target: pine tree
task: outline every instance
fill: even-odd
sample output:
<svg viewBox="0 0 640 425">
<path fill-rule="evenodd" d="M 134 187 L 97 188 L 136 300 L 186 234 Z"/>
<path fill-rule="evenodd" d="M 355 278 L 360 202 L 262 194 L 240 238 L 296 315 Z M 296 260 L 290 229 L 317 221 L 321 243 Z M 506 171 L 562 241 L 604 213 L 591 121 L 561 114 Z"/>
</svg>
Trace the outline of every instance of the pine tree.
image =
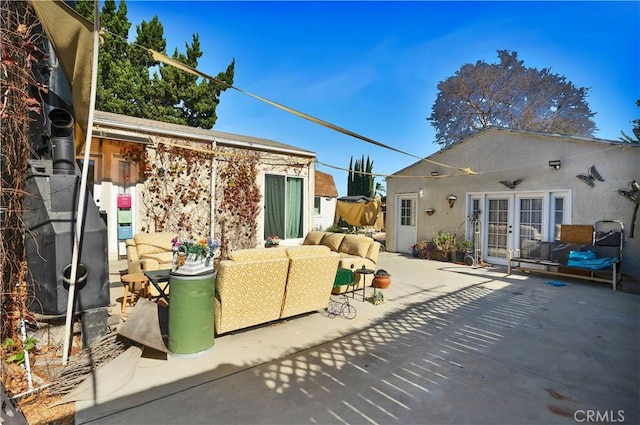
<svg viewBox="0 0 640 425">
<path fill-rule="evenodd" d="M 348 196 L 359 196 L 374 197 L 374 176 L 372 175 L 373 165 L 373 160 L 372 162 L 368 156 L 366 161 L 363 154 L 361 158 L 353 163 L 353 157 L 350 158 L 347 191 Z"/>
<path fill-rule="evenodd" d="M 127 17 L 127 9 L 125 1 L 121 0 L 117 8 L 114 0 L 105 0 L 100 16 L 103 42 L 100 46 L 96 100 L 96 108 L 103 111 L 203 128 L 212 128 L 217 120 L 216 110 L 221 92 L 233 84 L 235 59 L 228 65 L 227 69 L 216 76 L 223 84 L 213 82 L 157 62 L 147 53 L 147 47 L 166 55 L 166 43 L 163 27 L 157 16 L 136 26 L 136 41 L 130 45 L 127 41 L 131 24 Z M 175 49 L 171 57 L 194 68 L 198 67 L 198 59 L 203 56 L 198 35 L 193 33 L 191 44 L 185 43 L 186 52 L 182 53 Z M 88 19 L 93 19 L 93 0 L 78 0 L 76 4 L 76 10 Z M 150 72 L 156 69 L 151 77 Z"/>
</svg>

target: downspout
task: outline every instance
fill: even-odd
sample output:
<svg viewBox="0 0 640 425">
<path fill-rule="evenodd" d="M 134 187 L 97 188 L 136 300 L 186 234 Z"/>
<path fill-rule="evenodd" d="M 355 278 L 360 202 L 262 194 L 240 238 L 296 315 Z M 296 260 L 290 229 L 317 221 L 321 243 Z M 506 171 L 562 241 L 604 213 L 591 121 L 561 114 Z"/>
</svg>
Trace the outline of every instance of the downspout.
<svg viewBox="0 0 640 425">
<path fill-rule="evenodd" d="M 309 231 L 313 229 L 313 210 L 315 195 L 315 173 L 311 172 L 315 170 L 315 158 L 310 160 L 307 166 L 308 168 L 308 176 L 307 180 L 309 185 L 309 189 L 307 191 L 307 198 L 312 193 L 311 199 L 308 199 L 307 204 L 307 212 L 306 229 L 303 229 L 303 234 L 306 235 Z"/>
<path fill-rule="evenodd" d="M 210 236 L 212 240 L 215 240 L 214 233 L 215 235 L 216 199 L 216 183 L 217 167 L 216 158 L 214 154 L 211 159 L 211 167 L 210 188 L 211 194 L 210 217 Z M 211 144 L 213 149 L 214 151 L 217 145 L 215 140 L 212 140 Z"/>
</svg>

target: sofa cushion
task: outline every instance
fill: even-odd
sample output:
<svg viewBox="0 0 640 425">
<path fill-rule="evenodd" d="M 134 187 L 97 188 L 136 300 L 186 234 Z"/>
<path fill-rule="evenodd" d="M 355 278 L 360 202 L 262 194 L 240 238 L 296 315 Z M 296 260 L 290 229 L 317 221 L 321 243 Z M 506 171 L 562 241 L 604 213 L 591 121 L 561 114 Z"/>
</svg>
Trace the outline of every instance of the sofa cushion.
<svg viewBox="0 0 640 425">
<path fill-rule="evenodd" d="M 339 253 L 340 257 L 339 267 L 353 270 L 357 269 L 361 269 L 363 266 L 368 269 L 375 269 L 376 265 L 369 259 L 364 257 L 356 256 L 351 255 L 343 253 Z"/>
<path fill-rule="evenodd" d="M 155 233 L 142 233 L 134 235 L 134 240 L 136 244 L 138 256 L 141 258 L 146 254 L 150 254 L 171 251 L 172 249 L 172 241 L 175 236 L 174 234 L 167 232 L 157 232 Z"/>
<path fill-rule="evenodd" d="M 321 244 L 328 247 L 333 251 L 338 251 L 341 243 L 345 236 L 344 234 L 340 233 L 335 233 L 327 232 L 321 241 Z"/>
<path fill-rule="evenodd" d="M 374 241 L 369 238 L 362 235 L 346 235 L 343 239 L 338 251 L 342 253 L 363 257 L 367 255 L 370 245 Z"/>
<path fill-rule="evenodd" d="M 284 302 L 282 308 L 281 318 L 289 317 L 310 311 L 325 309 L 328 305 L 340 256 L 337 252 L 332 252 L 327 246 L 307 246 L 289 250 L 289 267 Z"/>
<path fill-rule="evenodd" d="M 261 260 L 266 260 L 280 258 L 287 258 L 286 249 L 279 247 L 264 249 L 266 248 L 244 249 L 236 251 L 232 251 L 228 256 L 229 259 L 238 262 L 243 262 Z"/>
<path fill-rule="evenodd" d="M 327 246 L 321 245 L 312 245 L 306 246 L 302 246 L 288 247 L 286 251 L 289 258 L 294 258 L 311 256 L 318 255 L 325 255 L 331 251 Z"/>
<path fill-rule="evenodd" d="M 310 231 L 305 238 L 304 242 L 303 240 L 303 245 L 320 245 L 321 241 L 323 238 L 327 233 L 322 231 Z"/>
<path fill-rule="evenodd" d="M 157 261 L 160 264 L 168 264 L 173 263 L 173 252 L 169 251 L 170 252 L 162 252 L 158 253 L 146 254 L 141 257 L 141 260 L 146 260 L 148 259 Z"/>
<path fill-rule="evenodd" d="M 266 249 L 256 249 L 240 250 L 233 253 L 238 258 L 248 258 L 259 251 L 266 256 L 276 256 L 272 251 L 280 251 L 282 258 L 272 258 L 242 261 L 223 260 L 218 264 L 216 280 L 216 304 L 214 312 L 214 324 L 216 333 L 220 334 L 268 322 L 279 319 L 284 299 L 289 262 L 284 249 L 272 248 Z"/>
<path fill-rule="evenodd" d="M 375 241 L 370 244 L 370 246 L 366 255 L 366 259 L 367 258 L 370 260 L 375 264 L 377 263 L 381 247 L 381 243 Z"/>
</svg>

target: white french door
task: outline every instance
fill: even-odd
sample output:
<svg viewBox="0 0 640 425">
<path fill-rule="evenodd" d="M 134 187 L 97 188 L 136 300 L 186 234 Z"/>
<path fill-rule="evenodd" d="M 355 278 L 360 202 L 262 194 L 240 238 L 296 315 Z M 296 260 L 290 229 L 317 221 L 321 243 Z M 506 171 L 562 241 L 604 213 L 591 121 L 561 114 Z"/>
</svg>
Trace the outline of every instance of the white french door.
<svg viewBox="0 0 640 425">
<path fill-rule="evenodd" d="M 416 221 L 417 215 L 417 194 L 401 194 L 397 196 L 397 204 L 396 217 L 399 217 L 396 221 L 397 225 L 396 230 L 396 252 L 410 253 L 412 251 L 412 247 L 417 241 L 417 225 Z"/>
<path fill-rule="evenodd" d="M 488 196 L 486 203 L 486 215 L 485 236 L 484 240 L 486 245 L 485 252 L 485 261 L 492 263 L 503 263 L 507 256 L 507 250 L 513 248 L 513 196 Z"/>
<path fill-rule="evenodd" d="M 480 216 L 482 222 L 482 251 L 483 257 L 488 263 L 506 265 L 507 250 L 515 248 L 526 249 L 538 247 L 538 241 L 551 241 L 557 238 L 557 230 L 561 224 L 568 224 L 570 215 L 569 194 L 568 190 L 559 192 L 533 192 L 486 194 L 477 194 L 472 197 L 475 204 L 483 205 L 486 212 Z"/>
</svg>

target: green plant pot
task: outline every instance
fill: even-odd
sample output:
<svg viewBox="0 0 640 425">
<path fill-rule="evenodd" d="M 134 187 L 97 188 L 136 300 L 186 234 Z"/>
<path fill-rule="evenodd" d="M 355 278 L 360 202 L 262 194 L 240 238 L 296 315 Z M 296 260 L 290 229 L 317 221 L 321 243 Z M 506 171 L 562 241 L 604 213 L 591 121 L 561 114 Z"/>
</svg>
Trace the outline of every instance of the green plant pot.
<svg viewBox="0 0 640 425">
<path fill-rule="evenodd" d="M 175 357 L 193 357 L 206 353 L 214 344 L 214 298 L 215 272 L 196 275 L 182 275 L 170 272 L 170 294 L 168 328 L 168 349 Z"/>
</svg>

